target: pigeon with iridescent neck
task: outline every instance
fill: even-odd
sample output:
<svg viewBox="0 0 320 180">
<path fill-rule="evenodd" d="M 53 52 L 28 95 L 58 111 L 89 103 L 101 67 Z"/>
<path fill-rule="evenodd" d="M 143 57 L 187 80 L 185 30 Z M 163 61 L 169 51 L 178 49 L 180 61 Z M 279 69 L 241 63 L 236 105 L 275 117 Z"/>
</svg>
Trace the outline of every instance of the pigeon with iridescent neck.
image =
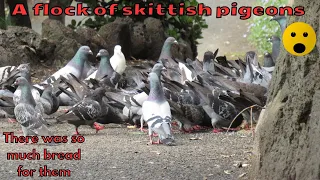
<svg viewBox="0 0 320 180">
<path fill-rule="evenodd" d="M 151 144 L 157 144 L 162 143 L 168 145 L 174 145 L 174 138 L 171 129 L 171 120 L 172 118 L 170 106 L 164 95 L 163 89 L 158 76 L 156 73 L 151 72 L 149 75 L 150 87 L 150 92 L 147 100 L 143 102 L 142 107 L 142 113 L 141 120 L 147 121 L 150 141 Z M 157 142 L 153 142 L 152 138 L 153 136 L 153 132 L 157 133 L 159 138 Z"/>
<path fill-rule="evenodd" d="M 31 86 L 27 80 L 23 77 L 18 77 L 20 78 L 17 78 L 14 84 L 18 86 L 18 89 L 22 90 L 21 91 L 21 95 L 14 110 L 14 113 L 17 120 L 21 126 L 22 127 L 23 135 L 26 136 L 30 136 L 34 135 L 41 136 L 53 136 L 53 133 L 49 131 L 48 127 L 44 124 L 44 120 L 43 117 L 40 112 L 36 110 L 36 103 L 34 99 L 33 98 L 31 91 Z"/>
</svg>

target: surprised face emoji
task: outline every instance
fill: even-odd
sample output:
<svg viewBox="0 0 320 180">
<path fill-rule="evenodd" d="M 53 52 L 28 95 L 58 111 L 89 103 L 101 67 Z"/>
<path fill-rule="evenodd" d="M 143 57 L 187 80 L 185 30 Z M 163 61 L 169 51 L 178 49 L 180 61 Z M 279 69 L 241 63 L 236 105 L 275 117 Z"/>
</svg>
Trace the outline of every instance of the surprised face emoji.
<svg viewBox="0 0 320 180">
<path fill-rule="evenodd" d="M 313 28 L 308 24 L 301 22 L 295 22 L 287 27 L 284 32 L 282 38 L 283 44 L 286 50 L 293 55 L 299 56 L 303 56 L 310 53 L 312 51 L 316 44 L 316 34 Z"/>
</svg>

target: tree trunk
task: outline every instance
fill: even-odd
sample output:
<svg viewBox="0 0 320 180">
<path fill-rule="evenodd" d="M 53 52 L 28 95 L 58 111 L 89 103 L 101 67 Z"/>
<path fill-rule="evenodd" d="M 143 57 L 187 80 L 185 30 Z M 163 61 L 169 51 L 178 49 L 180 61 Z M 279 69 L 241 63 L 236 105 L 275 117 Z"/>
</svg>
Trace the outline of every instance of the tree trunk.
<svg viewBox="0 0 320 180">
<path fill-rule="evenodd" d="M 0 0 L 0 29 L 6 29 L 6 25 L 5 10 L 5 4 L 4 0 Z"/>
<path fill-rule="evenodd" d="M 10 16 L 10 18 L 12 25 L 17 26 L 23 26 L 31 28 L 31 21 L 28 13 L 28 15 L 24 16 L 25 15 L 20 15 Z M 28 12 L 28 4 L 26 0 L 7 0 L 8 6 L 9 4 L 10 14 L 14 11 L 16 5 L 19 4 L 23 4 L 25 8 L 27 11 Z"/>
<path fill-rule="evenodd" d="M 50 0 L 49 4 L 50 10 L 53 7 L 58 6 L 60 7 L 65 8 L 71 5 L 72 4 L 72 0 Z M 54 16 L 49 14 L 49 19 L 52 19 L 57 20 L 61 22 L 65 25 L 65 14 L 63 14 L 59 16 Z"/>
<path fill-rule="evenodd" d="M 317 45 L 311 53 L 305 56 L 299 57 L 294 56 L 288 53 L 282 46 L 280 55 L 273 76 L 269 92 L 267 107 L 261 115 L 257 126 L 254 147 L 254 153 L 252 175 L 252 179 L 267 180 L 265 179 L 278 180 L 286 179 L 291 180 L 300 179 L 311 180 L 320 179 L 320 75 L 319 77 L 320 67 L 319 51 L 320 49 L 320 17 L 320 0 L 295 0 L 293 6 L 303 6 L 306 14 L 300 17 L 290 17 L 288 21 L 288 25 L 299 21 L 307 23 L 313 27 L 317 34 Z"/>
</svg>

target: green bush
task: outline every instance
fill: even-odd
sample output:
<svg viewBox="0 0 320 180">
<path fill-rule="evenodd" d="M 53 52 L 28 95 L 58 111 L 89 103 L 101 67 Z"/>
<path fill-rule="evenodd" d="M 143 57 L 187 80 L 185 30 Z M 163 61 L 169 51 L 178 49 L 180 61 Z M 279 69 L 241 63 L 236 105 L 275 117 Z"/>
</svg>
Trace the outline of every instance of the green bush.
<svg viewBox="0 0 320 180">
<path fill-rule="evenodd" d="M 178 40 L 182 38 L 190 41 L 192 46 L 194 46 L 198 44 L 197 40 L 202 38 L 202 29 L 206 28 L 208 27 L 203 17 L 199 16 L 171 16 L 167 14 L 164 16 L 160 16 L 154 13 L 153 17 L 161 20 L 164 26 L 165 30 L 167 36 L 173 36 Z M 123 0 L 118 2 L 119 1 L 113 2 L 118 4 L 118 10 L 114 16 L 110 16 L 106 15 L 102 17 L 103 16 L 95 16 L 95 15 L 84 18 L 82 21 L 76 22 L 74 19 L 68 26 L 72 28 L 76 28 L 80 26 L 86 26 L 98 30 L 102 26 L 110 22 L 114 21 L 116 17 L 123 17 L 121 10 L 123 6 L 132 6 L 136 2 L 142 2 L 141 0 L 137 1 L 129 0 Z M 146 4 L 147 3 L 153 2 L 154 4 L 159 3 L 166 5 L 173 3 L 178 5 L 182 1 L 178 0 L 165 1 L 163 0 L 147 0 Z M 96 1 L 88 0 L 82 0 L 90 6 L 92 9 L 100 5 Z M 186 7 L 189 6 L 197 6 L 198 4 L 197 0 L 186 0 L 184 2 Z M 144 21 L 143 20 L 148 17 L 143 16 L 130 16 L 134 22 L 140 21 Z"/>
<path fill-rule="evenodd" d="M 272 48 L 272 44 L 271 43 L 267 41 L 270 36 L 276 35 L 280 37 L 281 37 L 281 32 L 280 27 L 276 21 L 270 21 L 271 17 L 267 15 L 262 15 L 264 16 L 256 16 L 251 19 L 250 22 L 251 23 L 249 27 L 250 34 L 248 37 L 250 43 L 256 47 L 259 53 L 271 52 Z M 265 8 L 269 6 L 274 6 L 278 7 L 285 6 L 288 2 L 288 0 L 257 0 L 257 6 L 261 6 Z"/>
</svg>

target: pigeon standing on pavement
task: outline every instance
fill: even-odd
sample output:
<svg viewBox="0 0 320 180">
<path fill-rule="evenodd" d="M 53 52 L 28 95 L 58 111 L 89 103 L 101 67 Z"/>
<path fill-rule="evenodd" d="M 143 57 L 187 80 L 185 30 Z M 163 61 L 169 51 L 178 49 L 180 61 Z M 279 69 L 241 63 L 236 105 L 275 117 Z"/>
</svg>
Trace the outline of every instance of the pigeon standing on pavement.
<svg viewBox="0 0 320 180">
<path fill-rule="evenodd" d="M 142 112 L 141 121 L 146 121 L 148 125 L 148 129 L 150 141 L 151 144 L 156 144 L 163 143 L 167 145 L 174 145 L 174 138 L 171 129 L 171 111 L 170 106 L 164 95 L 164 94 L 160 80 L 156 73 L 151 72 L 149 75 L 150 87 L 150 92 L 147 100 L 143 102 L 142 107 Z M 153 132 L 157 133 L 159 138 L 157 142 L 153 142 L 152 138 L 153 136 Z"/>
<path fill-rule="evenodd" d="M 39 136 L 53 136 L 53 133 L 49 131 L 48 127 L 44 124 L 43 116 L 40 112 L 36 110 L 36 105 L 35 101 L 32 96 L 31 91 L 31 86 L 27 80 L 23 77 L 20 77 L 16 79 L 15 83 L 21 91 L 21 96 L 14 110 L 14 113 L 17 120 L 21 126 L 22 127 L 23 135 L 26 136 L 36 135 Z"/>
</svg>

